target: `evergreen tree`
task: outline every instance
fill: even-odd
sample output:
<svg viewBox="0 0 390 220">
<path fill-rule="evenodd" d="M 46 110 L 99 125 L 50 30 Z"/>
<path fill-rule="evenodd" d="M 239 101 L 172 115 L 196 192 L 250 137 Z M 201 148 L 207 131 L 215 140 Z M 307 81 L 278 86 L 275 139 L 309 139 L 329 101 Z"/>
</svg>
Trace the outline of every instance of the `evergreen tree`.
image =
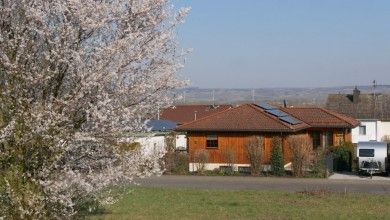
<svg viewBox="0 0 390 220">
<path fill-rule="evenodd" d="M 271 160 L 271 168 L 274 175 L 278 175 L 279 176 L 284 175 L 284 164 L 283 160 L 282 143 L 282 139 L 279 137 L 275 137 L 272 141 Z"/>
</svg>

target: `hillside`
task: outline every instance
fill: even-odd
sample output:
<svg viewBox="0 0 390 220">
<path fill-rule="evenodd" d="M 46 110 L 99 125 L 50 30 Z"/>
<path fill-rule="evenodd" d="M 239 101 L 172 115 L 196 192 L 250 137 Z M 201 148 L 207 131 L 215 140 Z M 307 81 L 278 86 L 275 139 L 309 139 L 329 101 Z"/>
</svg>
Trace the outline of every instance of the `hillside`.
<svg viewBox="0 0 390 220">
<path fill-rule="evenodd" d="M 254 89 L 254 96 L 255 102 L 269 101 L 270 102 L 282 104 L 285 99 L 289 105 L 314 105 L 321 106 L 325 105 L 328 94 L 335 93 L 351 93 L 355 86 L 346 86 L 342 87 L 333 87 L 311 88 L 269 88 L 247 89 L 243 89 L 199 88 L 187 88 L 178 90 L 177 95 L 183 97 L 176 102 L 179 104 L 213 104 L 213 92 L 214 90 L 215 103 L 218 104 L 223 103 L 236 104 L 246 102 L 252 102 L 252 92 Z M 380 85 L 375 88 L 376 93 L 390 93 L 390 85 Z M 372 86 L 358 86 L 362 93 L 371 93 L 375 91 Z"/>
</svg>

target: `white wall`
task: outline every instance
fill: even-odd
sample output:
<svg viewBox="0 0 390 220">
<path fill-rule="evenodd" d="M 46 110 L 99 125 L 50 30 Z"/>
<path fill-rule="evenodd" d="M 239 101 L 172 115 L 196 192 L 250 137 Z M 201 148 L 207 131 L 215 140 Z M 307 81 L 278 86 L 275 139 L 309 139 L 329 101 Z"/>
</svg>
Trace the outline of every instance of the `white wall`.
<svg viewBox="0 0 390 220">
<path fill-rule="evenodd" d="M 383 141 L 386 136 L 390 137 L 390 122 L 388 121 L 365 120 L 364 120 L 358 120 L 362 123 L 360 124 L 366 126 L 366 135 L 360 135 L 359 132 L 359 127 L 352 129 L 352 142 L 355 143 L 374 140 L 375 141 Z"/>
<path fill-rule="evenodd" d="M 130 138 L 125 139 L 125 141 L 130 142 L 138 142 L 145 151 L 145 152 L 149 153 L 157 149 L 162 150 L 166 149 L 165 136 L 164 134 L 157 134 L 159 135 L 153 134 L 144 134 L 145 136 Z M 185 150 L 187 149 L 187 138 L 185 134 L 178 134 L 176 137 L 176 149 Z"/>
<path fill-rule="evenodd" d="M 148 137 L 140 137 L 135 139 L 134 142 L 136 142 L 140 143 L 141 148 L 143 149 L 146 154 L 151 153 L 152 153 L 157 150 L 165 150 L 166 147 L 165 142 L 165 136 L 152 136 Z"/>
<path fill-rule="evenodd" d="M 390 138 L 390 122 L 388 121 L 379 121 L 378 124 L 378 137 L 379 141 L 383 141 L 387 135 L 388 138 L 389 136 Z"/>
<path fill-rule="evenodd" d="M 185 134 L 180 134 L 176 135 L 176 148 L 179 149 L 183 150 L 187 149 L 187 138 Z"/>
<path fill-rule="evenodd" d="M 206 163 L 205 166 L 205 170 L 210 170 L 219 169 L 221 165 L 222 166 L 228 166 L 228 164 L 222 163 Z M 194 172 L 198 170 L 199 166 L 199 164 L 197 163 L 189 163 L 189 170 L 190 172 Z M 234 164 L 233 167 L 234 171 L 238 171 L 238 167 L 250 167 L 250 164 Z M 269 165 L 263 165 L 263 170 L 265 171 L 269 171 L 271 170 L 271 166 Z"/>
<path fill-rule="evenodd" d="M 373 120 L 358 120 L 361 122 L 361 126 L 366 126 L 366 135 L 360 135 L 359 132 L 359 126 L 353 129 L 352 130 L 352 142 L 354 143 L 358 143 L 358 142 L 375 140 L 378 141 L 377 136 L 377 122 L 379 121 Z"/>
</svg>

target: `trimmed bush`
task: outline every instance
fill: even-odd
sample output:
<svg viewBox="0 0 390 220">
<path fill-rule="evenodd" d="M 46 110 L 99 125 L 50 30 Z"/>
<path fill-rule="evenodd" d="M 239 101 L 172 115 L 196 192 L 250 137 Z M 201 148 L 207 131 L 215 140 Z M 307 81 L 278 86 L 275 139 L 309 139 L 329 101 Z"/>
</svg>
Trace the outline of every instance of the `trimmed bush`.
<svg viewBox="0 0 390 220">
<path fill-rule="evenodd" d="M 326 158 L 329 152 L 327 150 L 320 148 L 314 152 L 314 158 L 312 166 L 313 175 L 316 177 L 326 178 L 328 174 L 327 169 L 326 162 Z"/>
<path fill-rule="evenodd" d="M 188 156 L 186 152 L 175 152 L 174 161 L 174 165 L 172 171 L 173 174 L 187 174 L 189 170 L 189 160 Z"/>
</svg>

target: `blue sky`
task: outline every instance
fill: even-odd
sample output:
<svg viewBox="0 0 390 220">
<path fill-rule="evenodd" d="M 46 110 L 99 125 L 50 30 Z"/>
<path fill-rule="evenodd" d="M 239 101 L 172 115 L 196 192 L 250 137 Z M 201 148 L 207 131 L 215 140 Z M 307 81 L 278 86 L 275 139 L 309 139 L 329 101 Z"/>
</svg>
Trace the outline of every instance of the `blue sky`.
<svg viewBox="0 0 390 220">
<path fill-rule="evenodd" d="M 279 87 L 326 87 L 346 85 L 368 85 L 375 79 L 380 84 L 390 84 L 390 0 L 328 0 L 324 1 L 302 0 L 185 0 L 173 0 L 174 7 L 190 6 L 192 9 L 185 22 L 178 29 L 178 35 L 182 48 L 193 48 L 193 52 L 188 56 L 182 75 L 191 81 L 191 86 L 206 88 L 256 88 Z"/>
</svg>

